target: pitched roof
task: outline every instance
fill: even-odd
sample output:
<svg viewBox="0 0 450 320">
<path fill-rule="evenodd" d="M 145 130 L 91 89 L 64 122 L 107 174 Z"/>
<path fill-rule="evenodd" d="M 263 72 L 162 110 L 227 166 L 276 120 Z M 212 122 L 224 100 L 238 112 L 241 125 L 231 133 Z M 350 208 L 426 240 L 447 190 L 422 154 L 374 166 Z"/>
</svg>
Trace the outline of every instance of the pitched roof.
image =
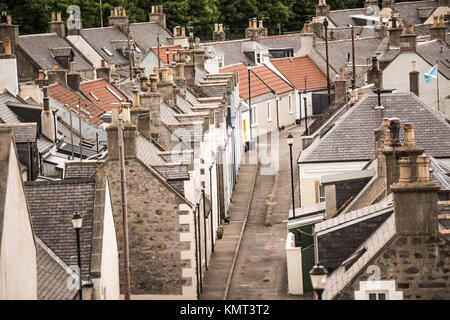
<svg viewBox="0 0 450 320">
<path fill-rule="evenodd" d="M 426 8 L 437 8 L 437 1 L 430 1 L 414 1 L 398 3 L 395 3 L 395 8 L 399 13 L 402 18 L 404 23 L 416 25 L 417 24 L 423 23 L 424 18 L 427 18 L 428 16 L 434 9 L 430 10 Z M 420 13 L 425 10 L 424 14 Z"/>
<path fill-rule="evenodd" d="M 173 52 L 176 51 L 177 51 L 182 48 L 181 45 L 169 45 L 165 46 L 160 46 L 160 57 L 161 61 L 165 64 L 172 64 L 173 60 Z M 157 46 L 151 48 L 156 55 L 157 57 L 158 55 L 158 48 Z M 169 50 L 169 61 L 168 63 L 167 56 L 167 50 Z"/>
<path fill-rule="evenodd" d="M 231 73 L 238 70 L 239 78 L 239 93 L 243 98 L 248 99 L 249 97 L 249 88 L 248 73 L 247 66 L 242 63 L 237 64 L 229 66 L 218 69 L 220 73 Z M 263 82 L 252 72 L 250 72 L 251 90 L 251 94 L 252 98 L 271 92 L 271 89 Z"/>
<path fill-rule="evenodd" d="M 58 83 L 53 83 L 55 84 L 50 85 L 48 91 L 49 96 L 55 100 L 62 105 L 66 104 L 74 109 L 75 114 L 79 111 L 76 107 L 80 99 L 81 105 L 81 114 L 84 119 L 90 123 L 97 126 L 103 123 L 103 121 L 100 117 L 105 111 L 104 109 L 85 98 L 80 94 Z"/>
<path fill-rule="evenodd" d="M 126 102 L 127 100 L 124 94 L 119 91 L 116 87 L 103 79 L 102 78 L 98 79 L 84 82 L 81 83 L 80 90 L 86 96 L 93 102 L 105 110 L 110 111 L 111 109 L 111 104 L 114 103 Z"/>
<path fill-rule="evenodd" d="M 9 123 L 19 123 L 21 122 L 18 117 L 6 104 L 8 102 L 17 102 L 19 103 L 20 101 L 7 91 L 3 91 L 5 92 L 0 92 L 0 122 Z"/>
<path fill-rule="evenodd" d="M 432 156 L 438 158 L 450 158 L 450 126 L 438 111 L 427 106 L 416 96 L 412 93 L 381 94 L 381 102 L 385 109 L 373 109 L 377 104 L 377 95 L 371 94 L 365 96 L 339 119 L 332 129 L 323 136 L 316 139 L 300 156 L 298 163 L 336 161 L 366 161 L 374 157 L 374 130 L 378 128 L 383 118 L 398 117 L 402 123 L 413 123 L 415 127 L 415 138 L 417 145 L 421 146 Z M 401 130 L 401 139 L 403 139 L 403 130 Z"/>
<path fill-rule="evenodd" d="M 450 79 L 450 46 L 441 42 L 440 40 L 434 40 L 418 44 L 417 49 L 417 53 L 427 61 L 431 65 L 435 65 L 437 60 L 439 61 L 438 65 L 438 69 L 440 73 L 444 75 L 448 79 Z"/>
<path fill-rule="evenodd" d="M 293 89 L 289 84 L 278 75 L 270 69 L 265 65 L 261 65 L 253 68 L 252 71 L 256 73 L 270 88 L 274 90 L 276 94 L 281 94 L 290 91 L 294 90 Z"/>
<path fill-rule="evenodd" d="M 355 25 L 355 22 L 351 16 L 354 15 L 360 14 L 364 14 L 367 10 L 364 8 L 355 8 L 357 9 L 352 9 L 334 10 L 329 12 L 328 16 L 333 23 L 336 27 L 345 27 L 348 25 Z"/>
<path fill-rule="evenodd" d="M 259 38 L 258 41 L 265 46 L 270 49 L 284 49 L 293 48 L 294 54 L 300 50 L 301 44 L 301 38 L 303 35 L 303 33 L 296 33 L 294 34 L 278 35 L 262 37 Z"/>
<path fill-rule="evenodd" d="M 94 69 L 90 61 L 89 61 L 80 54 L 77 49 L 73 48 L 69 42 L 55 33 L 25 35 L 19 37 L 19 47 L 24 50 L 28 56 L 32 58 L 34 62 L 38 64 L 41 69 L 46 70 L 52 70 L 54 63 L 58 63 L 57 59 L 55 59 L 55 55 L 61 54 L 63 50 L 65 55 L 70 50 L 74 51 L 74 58 L 75 66 L 77 71 L 94 70 Z M 68 66 L 64 66 L 59 63 L 59 67 L 64 70 L 68 70 Z"/>
<path fill-rule="evenodd" d="M 308 56 L 302 56 L 300 57 L 294 57 L 275 59 L 271 59 L 271 63 L 299 90 L 305 90 L 305 76 L 306 78 L 306 90 L 312 89 L 327 87 L 327 82 L 326 77 L 318 67 L 314 63 Z"/>
<path fill-rule="evenodd" d="M 14 124 L 0 124 L 0 128 L 11 128 L 13 131 L 14 139 L 16 143 L 22 143 L 35 142 L 38 136 L 37 123 L 16 123 Z"/>
<path fill-rule="evenodd" d="M 164 28 L 158 23 L 143 22 L 141 23 L 134 23 L 130 24 L 130 36 L 136 43 L 139 47 L 147 52 L 149 51 L 151 47 L 157 46 L 157 36 L 159 33 L 160 39 L 160 44 L 165 45 L 170 44 L 170 40 L 172 36 L 168 30 Z"/>
<path fill-rule="evenodd" d="M 136 143 L 137 157 L 145 164 L 149 166 L 153 164 L 159 164 L 166 163 L 166 160 L 159 155 L 160 150 L 151 142 L 141 135 L 138 135 L 136 139 Z"/>
<path fill-rule="evenodd" d="M 216 54 L 223 55 L 224 59 L 224 66 L 227 66 L 240 63 L 241 61 L 248 65 L 248 64 L 253 65 L 255 64 L 254 57 L 253 59 L 255 50 L 258 51 L 267 52 L 268 48 L 264 45 L 257 42 L 246 39 L 242 39 L 238 40 L 232 40 L 219 42 L 205 43 L 201 45 L 205 50 L 205 51 L 209 50 L 215 52 Z"/>
<path fill-rule="evenodd" d="M 35 234 L 59 257 L 68 265 L 77 265 L 77 250 L 76 237 L 71 220 L 74 212 L 79 212 L 83 219 L 83 225 L 80 232 L 82 276 L 83 280 L 88 280 L 90 277 L 90 273 L 93 227 L 93 221 L 95 190 L 95 180 L 75 180 L 71 179 L 69 180 L 30 182 L 25 182 L 25 188 L 27 200 Z"/>
<path fill-rule="evenodd" d="M 77 161 L 65 161 L 64 179 L 68 179 L 91 178 L 96 171 L 101 162 L 94 160 L 86 160 L 82 161 L 75 160 Z"/>
</svg>

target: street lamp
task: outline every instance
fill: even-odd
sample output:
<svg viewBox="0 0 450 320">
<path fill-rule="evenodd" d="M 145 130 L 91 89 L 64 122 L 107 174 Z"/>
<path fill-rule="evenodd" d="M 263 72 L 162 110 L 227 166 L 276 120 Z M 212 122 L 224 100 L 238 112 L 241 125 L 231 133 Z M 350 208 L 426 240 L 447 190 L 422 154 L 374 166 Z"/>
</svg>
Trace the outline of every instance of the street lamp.
<svg viewBox="0 0 450 320">
<path fill-rule="evenodd" d="M 287 141 L 290 149 L 290 159 L 291 177 L 291 181 L 292 199 L 293 217 L 295 220 L 295 207 L 294 188 L 294 184 L 293 165 L 292 149 L 293 143 L 293 137 L 291 133 L 289 133 L 287 137 Z"/>
<path fill-rule="evenodd" d="M 328 100 L 328 105 L 330 105 L 331 104 L 330 91 L 329 69 L 328 47 L 328 32 L 327 34 L 328 26 L 328 20 L 325 18 L 323 22 L 323 25 L 325 29 L 325 36 L 326 54 L 327 73 L 327 82 Z"/>
<path fill-rule="evenodd" d="M 79 278 L 79 299 L 82 300 L 82 286 L 81 265 L 81 259 L 80 238 L 80 232 L 82 225 L 82 219 L 81 215 L 77 212 L 76 211 L 73 215 L 72 219 L 72 223 L 74 230 L 75 228 L 77 239 L 77 254 L 78 258 Z"/>
<path fill-rule="evenodd" d="M 322 300 L 322 294 L 325 288 L 328 272 L 326 268 L 318 262 L 317 263 L 312 269 L 311 268 L 310 275 L 311 281 L 313 289 L 317 294 L 318 298 L 318 300 Z"/>
</svg>

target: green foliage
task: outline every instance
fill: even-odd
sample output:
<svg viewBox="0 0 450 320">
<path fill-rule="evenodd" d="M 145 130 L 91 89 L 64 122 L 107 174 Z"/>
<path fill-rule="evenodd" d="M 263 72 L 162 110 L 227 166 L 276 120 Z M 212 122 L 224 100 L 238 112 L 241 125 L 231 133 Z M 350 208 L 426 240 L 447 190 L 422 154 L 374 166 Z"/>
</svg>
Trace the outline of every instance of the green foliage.
<svg viewBox="0 0 450 320">
<path fill-rule="evenodd" d="M 125 7 L 131 22 L 141 22 L 148 21 L 148 15 L 151 11 L 151 5 L 163 4 L 167 19 L 167 27 L 172 31 L 174 26 L 186 26 L 186 32 L 191 31 L 202 39 L 211 39 L 214 26 L 214 23 L 223 23 L 227 39 L 242 38 L 248 25 L 248 20 L 254 17 L 264 20 L 264 24 L 269 30 L 269 35 L 278 34 L 278 24 L 280 24 L 282 32 L 297 31 L 301 30 L 305 22 L 310 20 L 315 14 L 315 8 L 318 0 L 194 0 L 102 0 L 102 7 L 100 7 L 100 0 L 1 0 L 0 5 L 0 10 L 7 10 L 13 17 L 13 23 L 20 25 L 20 34 L 43 33 L 48 31 L 48 21 L 50 20 L 52 11 L 60 11 L 64 22 L 68 17 L 66 10 L 71 5 L 78 5 L 81 10 L 81 16 L 84 28 L 98 27 L 102 24 L 100 11 L 103 15 L 103 25 L 107 26 L 107 18 L 110 14 L 110 10 L 118 6 Z M 329 2 L 332 10 L 347 8 L 363 7 L 364 0 L 334 0 Z M 400 2 L 405 0 L 396 0 Z"/>
</svg>

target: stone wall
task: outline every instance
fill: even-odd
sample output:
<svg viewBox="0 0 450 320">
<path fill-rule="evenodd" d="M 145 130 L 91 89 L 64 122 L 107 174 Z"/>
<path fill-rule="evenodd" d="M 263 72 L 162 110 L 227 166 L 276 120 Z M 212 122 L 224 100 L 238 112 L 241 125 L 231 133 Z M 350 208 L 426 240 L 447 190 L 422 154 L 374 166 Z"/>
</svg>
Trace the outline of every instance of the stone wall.
<svg viewBox="0 0 450 320">
<path fill-rule="evenodd" d="M 369 176 L 368 178 L 350 181 L 345 181 L 337 183 L 336 184 L 336 209 L 339 209 L 351 196 L 355 197 L 363 188 L 369 181 L 371 179 Z"/>
<path fill-rule="evenodd" d="M 403 299 L 408 300 L 446 300 L 450 299 L 450 241 L 441 235 L 436 239 L 430 236 L 397 236 L 381 251 L 377 255 L 368 265 L 377 265 L 380 269 L 380 280 L 395 280 L 396 286 L 396 290 L 403 292 Z M 368 280 L 369 274 L 364 269 L 335 299 L 354 299 L 354 291 L 359 290 L 359 282 Z"/>
<path fill-rule="evenodd" d="M 130 259 L 131 281 L 131 294 L 136 295 L 142 294 L 151 295 L 181 295 L 184 287 L 193 285 L 192 277 L 183 277 L 182 269 L 194 267 L 189 259 L 182 259 L 182 251 L 193 250 L 189 241 L 180 241 L 180 233 L 191 232 L 189 224 L 180 224 L 180 216 L 189 214 L 189 211 L 179 209 L 181 205 L 186 205 L 186 201 L 164 182 L 160 180 L 138 160 L 131 159 L 126 161 L 128 216 Z M 121 184 L 119 166 L 117 161 L 107 160 L 99 169 L 98 174 L 108 176 L 120 258 L 120 267 L 121 293 L 123 293 L 123 239 L 121 205 Z"/>
</svg>

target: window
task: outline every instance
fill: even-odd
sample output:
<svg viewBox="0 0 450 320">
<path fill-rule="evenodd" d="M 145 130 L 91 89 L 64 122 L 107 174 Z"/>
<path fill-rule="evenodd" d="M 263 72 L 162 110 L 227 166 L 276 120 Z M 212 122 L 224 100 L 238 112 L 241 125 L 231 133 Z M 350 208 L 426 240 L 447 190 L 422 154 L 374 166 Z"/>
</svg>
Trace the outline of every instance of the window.
<svg viewBox="0 0 450 320">
<path fill-rule="evenodd" d="M 291 114 L 293 113 L 292 102 L 292 95 L 290 94 L 288 98 L 289 98 L 288 101 L 289 109 L 289 113 Z"/>
<path fill-rule="evenodd" d="M 256 63 L 259 64 L 261 63 L 261 53 L 256 53 Z"/>
<path fill-rule="evenodd" d="M 271 112 L 271 102 L 269 101 L 267 101 L 267 117 L 268 121 L 272 121 Z"/>
<path fill-rule="evenodd" d="M 102 47 L 102 50 L 107 54 L 109 55 L 107 56 L 113 56 L 113 55 L 110 50 L 105 47 Z"/>
<path fill-rule="evenodd" d="M 123 102 L 123 99 L 115 92 L 108 86 L 105 86 L 106 89 L 115 97 L 120 101 Z"/>
<path fill-rule="evenodd" d="M 253 126 L 257 125 L 257 110 L 256 105 L 252 105 L 254 106 L 251 106 L 251 125 Z"/>
<path fill-rule="evenodd" d="M 369 300 L 386 300 L 386 293 L 382 292 L 370 292 L 368 293 L 369 297 Z"/>
<path fill-rule="evenodd" d="M 324 187 L 321 183 L 318 188 L 319 196 L 319 202 L 325 202 L 325 192 Z"/>
</svg>

